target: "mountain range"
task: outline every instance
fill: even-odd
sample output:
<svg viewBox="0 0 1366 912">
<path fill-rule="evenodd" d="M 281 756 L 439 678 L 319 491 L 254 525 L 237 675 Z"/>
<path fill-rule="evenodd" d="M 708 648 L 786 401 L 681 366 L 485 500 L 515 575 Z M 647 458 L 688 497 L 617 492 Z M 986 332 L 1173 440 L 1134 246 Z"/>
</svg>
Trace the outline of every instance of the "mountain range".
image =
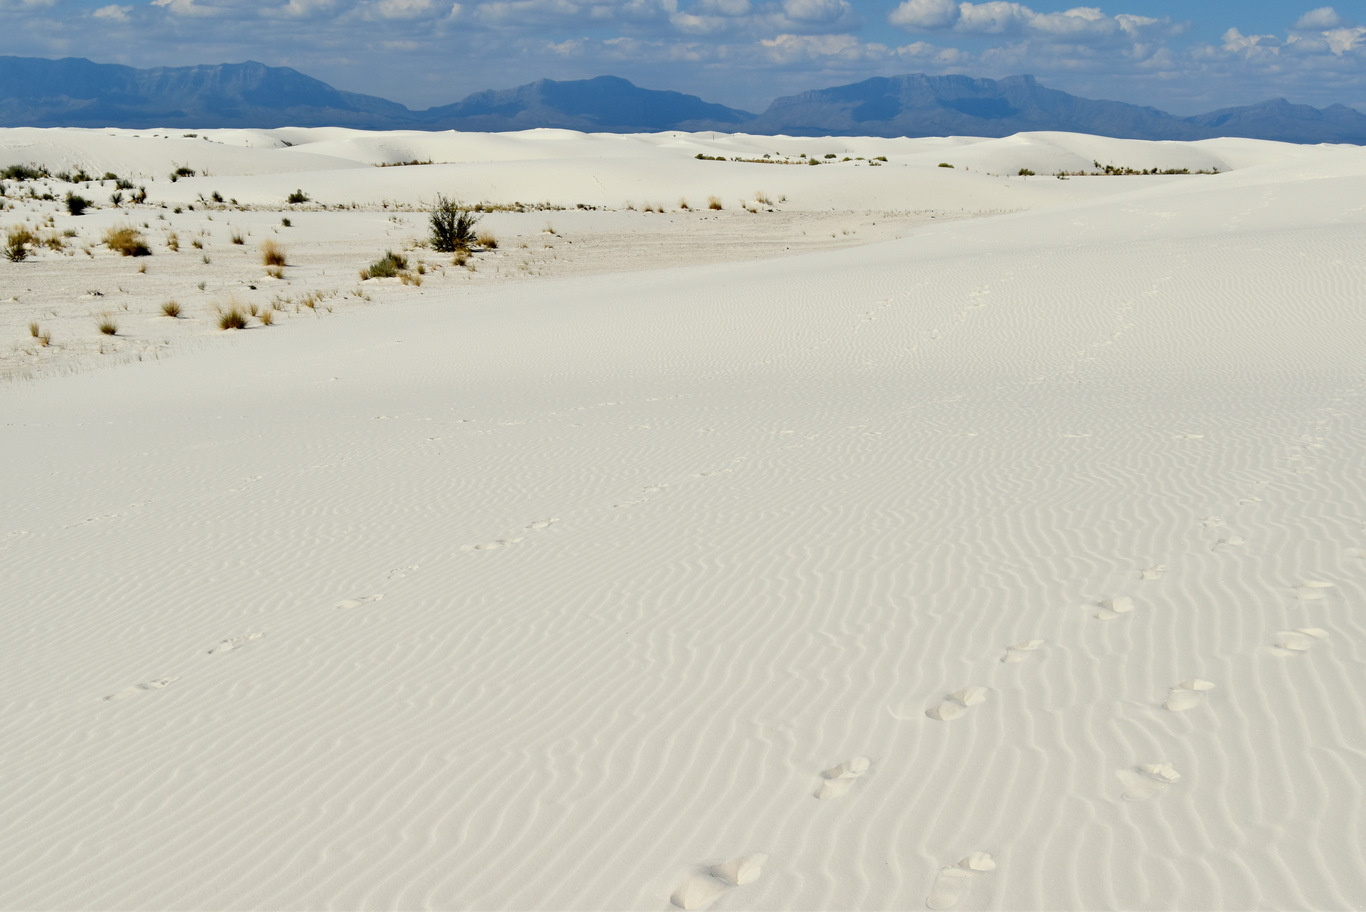
<svg viewBox="0 0 1366 912">
<path fill-rule="evenodd" d="M 0 56 L 0 126 L 171 128 L 335 126 L 369 129 L 500 131 L 553 127 L 592 132 L 726 131 L 761 134 L 905 136 L 1005 136 L 1024 131 L 1054 130 L 1151 140 L 1186 140 L 1233 136 L 1303 143 L 1366 143 L 1366 114 L 1340 104 L 1320 109 L 1279 99 L 1187 117 L 1175 116 L 1152 107 L 1083 98 L 1040 85 L 1031 75 L 998 80 L 916 74 L 879 78 L 775 99 L 763 113 L 754 114 L 677 92 L 645 89 L 613 75 L 573 81 L 540 80 L 517 88 L 479 92 L 452 104 L 416 111 L 383 98 L 339 90 L 293 69 L 247 63 L 141 69 L 74 58 L 57 60 Z"/>
</svg>

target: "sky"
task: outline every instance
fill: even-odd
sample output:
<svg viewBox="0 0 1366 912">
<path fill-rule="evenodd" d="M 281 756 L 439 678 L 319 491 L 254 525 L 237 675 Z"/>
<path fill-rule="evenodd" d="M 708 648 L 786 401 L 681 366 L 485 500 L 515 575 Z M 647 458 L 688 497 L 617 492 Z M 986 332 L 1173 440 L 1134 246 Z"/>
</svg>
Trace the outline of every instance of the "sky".
<svg viewBox="0 0 1366 912">
<path fill-rule="evenodd" d="M 509 88 L 543 78 L 564 80 L 615 74 L 652 89 L 672 89 L 757 113 L 781 95 L 903 73 L 952 74 L 992 78 L 1030 73 L 1046 86 L 1081 96 L 1146 104 L 1183 116 L 1280 97 L 1318 107 L 1340 102 L 1366 112 L 1366 5 L 1317 6 L 1272 0 L 1120 0 L 1106 7 L 968 0 L 267 0 L 0 0 L 0 55 L 77 58 L 143 67 L 256 61 L 296 69 L 341 89 L 378 95 L 417 109 L 454 102 L 477 90 Z"/>
</svg>

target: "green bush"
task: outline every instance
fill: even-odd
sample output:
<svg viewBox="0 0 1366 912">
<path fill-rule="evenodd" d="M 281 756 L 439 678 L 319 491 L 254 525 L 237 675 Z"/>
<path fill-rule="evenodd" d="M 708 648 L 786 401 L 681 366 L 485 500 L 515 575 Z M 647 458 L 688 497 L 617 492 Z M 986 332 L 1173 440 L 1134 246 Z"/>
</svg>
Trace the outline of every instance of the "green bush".
<svg viewBox="0 0 1366 912">
<path fill-rule="evenodd" d="M 69 192 L 64 199 L 69 213 L 74 216 L 78 216 L 83 214 L 86 208 L 90 207 L 90 201 L 78 195 Z"/>
<path fill-rule="evenodd" d="M 476 241 L 474 230 L 479 218 L 471 208 L 438 194 L 430 216 L 431 234 L 431 245 L 436 251 L 448 253 L 463 249 L 467 249 Z"/>
</svg>

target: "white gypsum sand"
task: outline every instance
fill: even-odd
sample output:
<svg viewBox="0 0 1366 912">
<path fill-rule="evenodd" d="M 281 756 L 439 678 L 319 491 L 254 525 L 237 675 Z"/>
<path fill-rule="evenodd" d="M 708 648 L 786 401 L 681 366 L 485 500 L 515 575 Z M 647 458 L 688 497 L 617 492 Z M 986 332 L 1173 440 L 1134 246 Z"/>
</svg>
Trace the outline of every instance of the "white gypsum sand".
<svg viewBox="0 0 1366 912">
<path fill-rule="evenodd" d="M 1366 741 L 1361 607 L 1366 596 L 1365 151 L 1232 140 L 1150 144 L 1054 133 L 985 140 L 804 139 L 691 134 L 641 136 L 394 134 L 325 130 L 170 132 L 1 130 L 0 163 L 115 174 L 147 188 L 147 204 L 112 208 L 105 188 L 81 190 L 101 208 L 66 216 L 62 180 L 8 181 L 0 224 L 78 236 L 0 268 L 4 368 L 0 575 L 5 581 L 0 697 L 0 907 L 188 909 L 1357 908 L 1366 900 L 1366 864 L 1360 852 Z M 484 216 L 500 244 L 465 268 L 416 243 L 436 193 L 522 209 Z M 214 306 L 263 307 L 287 298 L 272 325 L 220 332 Z M 124 259 L 98 243 L 106 227 L 142 225 L 153 255 Z M 425 266 L 421 284 L 357 274 L 389 249 Z M 1094 164 L 1222 173 L 1055 179 Z M 260 243 L 272 237 L 288 252 L 283 279 L 266 278 Z M 821 166 L 699 160 L 696 156 L 818 158 Z"/>
</svg>

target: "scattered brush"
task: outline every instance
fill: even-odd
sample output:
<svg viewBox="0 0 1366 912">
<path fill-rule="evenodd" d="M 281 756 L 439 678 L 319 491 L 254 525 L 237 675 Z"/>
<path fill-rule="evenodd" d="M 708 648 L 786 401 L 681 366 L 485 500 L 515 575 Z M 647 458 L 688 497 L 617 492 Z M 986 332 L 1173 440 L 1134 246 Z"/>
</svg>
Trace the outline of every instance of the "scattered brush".
<svg viewBox="0 0 1366 912">
<path fill-rule="evenodd" d="M 182 310 L 181 305 L 174 300 L 168 300 L 161 305 L 161 309 L 164 315 L 173 318 L 179 318 Z"/>
<path fill-rule="evenodd" d="M 4 256 L 8 261 L 15 262 L 21 262 L 26 259 L 29 253 L 28 246 L 37 242 L 36 238 L 27 226 L 21 225 L 10 229 L 7 234 Z"/>
<path fill-rule="evenodd" d="M 138 257 L 151 255 L 151 251 L 140 232 L 133 226 L 124 226 L 108 229 L 103 236 L 103 243 L 110 249 L 119 253 L 124 256 Z"/>
</svg>

